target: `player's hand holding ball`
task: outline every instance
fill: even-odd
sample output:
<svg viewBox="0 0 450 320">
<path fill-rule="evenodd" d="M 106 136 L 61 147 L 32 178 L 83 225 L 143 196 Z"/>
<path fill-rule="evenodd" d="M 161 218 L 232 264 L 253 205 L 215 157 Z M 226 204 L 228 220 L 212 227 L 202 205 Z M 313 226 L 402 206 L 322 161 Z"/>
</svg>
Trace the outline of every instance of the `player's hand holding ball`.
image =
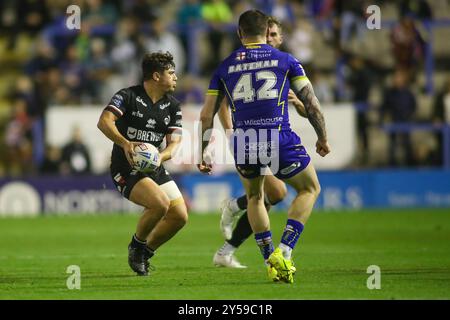
<svg viewBox="0 0 450 320">
<path fill-rule="evenodd" d="M 135 142 L 127 141 L 121 145 L 127 160 L 129 162 L 130 166 L 134 167 L 135 165 L 134 159 L 135 153 L 135 147 L 141 143 L 139 142 Z"/>
<path fill-rule="evenodd" d="M 158 149 L 154 145 L 147 143 L 138 143 L 134 148 L 135 155 L 133 156 L 134 168 L 135 169 L 142 172 L 151 172 L 157 169 L 161 164 L 161 157 Z"/>
</svg>

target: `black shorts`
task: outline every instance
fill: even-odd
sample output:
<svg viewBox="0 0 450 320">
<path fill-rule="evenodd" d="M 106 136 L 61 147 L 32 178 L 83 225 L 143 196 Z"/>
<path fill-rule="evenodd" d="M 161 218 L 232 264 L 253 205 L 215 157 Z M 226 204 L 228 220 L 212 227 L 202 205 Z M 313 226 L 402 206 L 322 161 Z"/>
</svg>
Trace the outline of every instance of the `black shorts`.
<svg viewBox="0 0 450 320">
<path fill-rule="evenodd" d="M 152 179 L 156 184 L 161 185 L 173 180 L 168 171 L 162 165 L 153 172 L 149 173 L 145 173 L 134 170 L 130 170 L 129 168 L 111 168 L 111 174 L 113 182 L 118 190 L 125 198 L 129 199 L 131 191 L 138 181 L 144 178 L 148 177 Z"/>
</svg>

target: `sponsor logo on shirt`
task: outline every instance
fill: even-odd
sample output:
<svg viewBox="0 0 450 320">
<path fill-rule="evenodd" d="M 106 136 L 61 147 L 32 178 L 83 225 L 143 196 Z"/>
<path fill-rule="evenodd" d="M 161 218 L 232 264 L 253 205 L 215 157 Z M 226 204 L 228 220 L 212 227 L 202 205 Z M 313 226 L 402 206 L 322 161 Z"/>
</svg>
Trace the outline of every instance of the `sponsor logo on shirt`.
<svg viewBox="0 0 450 320">
<path fill-rule="evenodd" d="M 156 133 L 152 131 L 140 130 L 137 129 L 132 127 L 128 127 L 127 134 L 128 138 L 131 139 L 140 141 L 151 142 L 158 142 L 162 141 L 165 135 L 164 133 Z"/>
<path fill-rule="evenodd" d="M 163 110 L 168 107 L 169 107 L 171 103 L 169 101 L 168 103 L 162 104 L 160 105 L 160 109 Z"/>
<path fill-rule="evenodd" d="M 130 139 L 134 139 L 135 138 L 137 133 L 137 129 L 132 127 L 128 127 L 127 134 L 127 135 Z"/>
<path fill-rule="evenodd" d="M 123 97 L 119 94 L 115 94 L 111 100 L 111 102 L 114 106 L 119 107 L 122 105 L 123 101 Z"/>
<path fill-rule="evenodd" d="M 241 121 L 236 121 L 236 125 L 237 127 L 246 126 L 269 126 L 278 124 L 283 121 L 283 117 L 279 117 L 254 119 L 243 120 Z"/>
<path fill-rule="evenodd" d="M 246 54 L 246 52 L 237 52 L 236 56 L 236 60 L 240 61 L 245 60 Z"/>
<path fill-rule="evenodd" d="M 143 117 L 143 114 L 138 111 L 133 111 L 132 113 L 132 117 L 133 116 L 141 118 Z"/>
<path fill-rule="evenodd" d="M 125 179 L 122 177 L 120 173 L 119 173 L 114 176 L 114 180 L 118 183 L 123 184 L 125 183 Z"/>
<path fill-rule="evenodd" d="M 146 107 L 147 107 L 147 105 L 142 99 L 140 96 L 137 96 L 136 99 L 137 102 L 139 102 Z"/>
<path fill-rule="evenodd" d="M 146 128 L 154 129 L 156 125 L 156 120 L 155 120 L 151 118 L 149 119 L 148 120 L 146 126 Z"/>
<path fill-rule="evenodd" d="M 168 116 L 164 118 L 164 122 L 166 126 L 167 125 L 170 123 L 170 117 L 168 114 Z"/>
<path fill-rule="evenodd" d="M 250 52 L 249 57 L 251 59 L 257 59 L 255 60 L 269 58 L 272 56 L 272 53 L 264 53 L 268 51 L 265 51 L 261 52 Z"/>
</svg>

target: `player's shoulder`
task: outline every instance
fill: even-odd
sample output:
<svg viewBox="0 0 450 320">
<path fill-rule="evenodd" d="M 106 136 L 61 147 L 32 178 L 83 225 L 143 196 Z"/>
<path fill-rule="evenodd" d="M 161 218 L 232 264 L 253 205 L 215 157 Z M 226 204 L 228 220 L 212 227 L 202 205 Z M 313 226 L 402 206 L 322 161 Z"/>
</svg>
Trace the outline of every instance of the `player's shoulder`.
<svg viewBox="0 0 450 320">
<path fill-rule="evenodd" d="M 132 96 L 136 96 L 142 93 L 143 87 L 142 85 L 136 85 L 132 86 L 122 89 L 123 90 L 129 95 Z"/>
<path fill-rule="evenodd" d="M 123 99 L 131 97 L 138 95 L 138 93 L 140 89 L 141 86 L 137 85 L 133 86 L 127 87 L 121 89 L 116 92 L 115 97 L 122 97 Z"/>
<path fill-rule="evenodd" d="M 283 59 L 283 58 L 289 61 L 298 61 L 291 53 L 284 51 L 281 50 L 276 48 L 272 48 L 272 55 L 280 59 L 280 58 Z"/>
<path fill-rule="evenodd" d="M 301 64 L 301 62 L 296 57 L 291 54 L 292 53 L 280 51 L 281 52 L 284 54 L 289 64 L 290 63 L 297 64 Z"/>
<path fill-rule="evenodd" d="M 219 66 L 219 68 L 222 66 L 228 67 L 230 65 L 245 59 L 245 48 L 241 47 L 231 52 L 222 62 Z"/>
</svg>

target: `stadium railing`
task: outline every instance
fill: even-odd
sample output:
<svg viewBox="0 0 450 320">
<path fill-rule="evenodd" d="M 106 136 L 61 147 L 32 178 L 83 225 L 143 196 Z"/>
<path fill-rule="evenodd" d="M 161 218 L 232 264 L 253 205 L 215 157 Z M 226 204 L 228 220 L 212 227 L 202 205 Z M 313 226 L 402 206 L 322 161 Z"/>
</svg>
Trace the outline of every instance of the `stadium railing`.
<svg viewBox="0 0 450 320">
<path fill-rule="evenodd" d="M 389 133 L 411 133 L 417 131 L 433 132 L 438 133 L 442 136 L 442 152 L 441 156 L 442 162 L 442 167 L 446 169 L 450 169 L 450 124 L 446 123 L 441 124 L 425 123 L 416 123 L 411 122 L 407 123 L 396 123 L 382 124 L 380 127 L 384 132 Z M 364 113 L 369 111 L 371 106 L 367 103 L 359 102 L 355 102 L 354 106 L 358 113 Z"/>
<path fill-rule="evenodd" d="M 392 123 L 390 124 L 385 124 L 381 126 L 382 130 L 388 133 L 409 133 L 417 131 L 438 132 L 442 135 L 442 155 L 443 167 L 446 169 L 450 169 L 450 124 L 439 124 L 439 125 L 423 123 Z"/>
</svg>

